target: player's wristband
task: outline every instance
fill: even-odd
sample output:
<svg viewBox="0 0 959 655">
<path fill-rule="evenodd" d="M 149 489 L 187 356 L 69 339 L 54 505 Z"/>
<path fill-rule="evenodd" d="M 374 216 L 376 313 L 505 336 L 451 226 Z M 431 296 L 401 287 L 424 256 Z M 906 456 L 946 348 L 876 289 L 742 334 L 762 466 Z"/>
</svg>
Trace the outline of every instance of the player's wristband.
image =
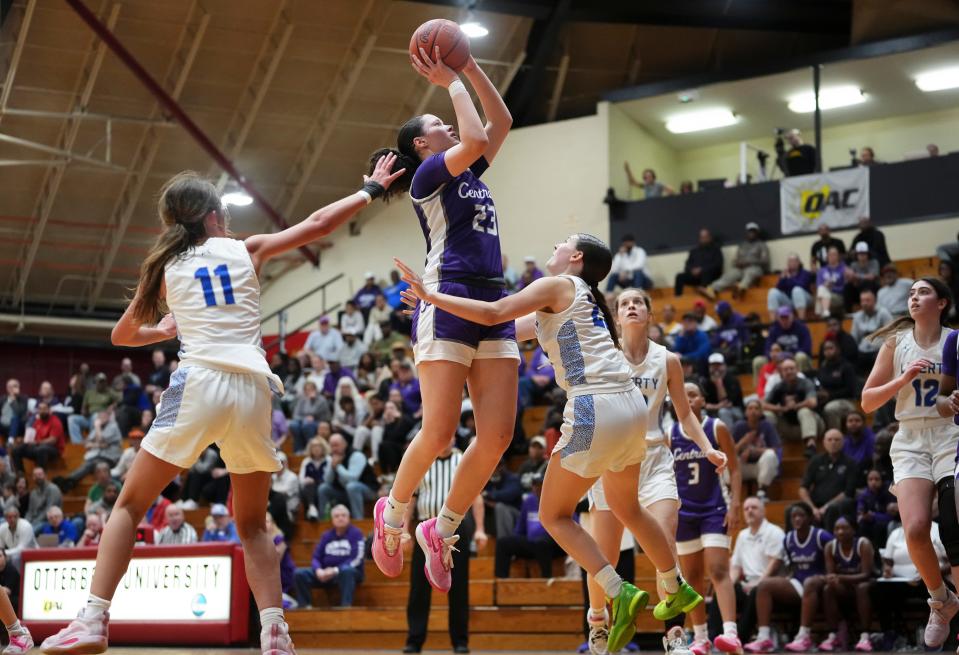
<svg viewBox="0 0 959 655">
<path fill-rule="evenodd" d="M 386 189 L 376 181 L 370 180 L 366 182 L 358 193 L 365 197 L 368 205 L 375 199 L 382 197 L 385 193 Z"/>
<path fill-rule="evenodd" d="M 457 78 L 447 87 L 451 98 L 455 98 L 459 94 L 469 94 L 465 86 L 461 80 Z"/>
</svg>

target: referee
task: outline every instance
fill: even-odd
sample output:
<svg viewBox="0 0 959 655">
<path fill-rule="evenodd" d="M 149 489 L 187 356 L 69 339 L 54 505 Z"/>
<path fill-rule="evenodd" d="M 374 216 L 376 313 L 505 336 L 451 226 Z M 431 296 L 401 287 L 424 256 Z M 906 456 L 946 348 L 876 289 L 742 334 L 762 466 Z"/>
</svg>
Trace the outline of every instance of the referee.
<svg viewBox="0 0 959 655">
<path fill-rule="evenodd" d="M 488 538 L 483 530 L 484 510 L 482 498 L 478 496 L 473 505 L 473 517 L 468 513 L 457 531 L 459 550 L 453 552 L 452 582 L 448 597 L 448 629 L 454 653 L 468 653 L 469 583 L 470 542 L 475 538 L 478 551 L 486 545 Z M 454 448 L 455 434 L 448 446 L 432 464 L 416 492 L 417 498 L 415 505 L 417 520 L 422 521 L 437 517 L 448 494 L 456 470 L 462 460 L 463 454 Z M 404 653 L 420 653 L 426 639 L 432 589 L 424 574 L 425 560 L 423 552 L 414 541 L 409 595 L 407 608 L 408 634 Z M 413 534 L 415 526 L 409 515 L 403 520 Z M 414 503 L 410 503 L 408 513 L 414 508 Z"/>
</svg>

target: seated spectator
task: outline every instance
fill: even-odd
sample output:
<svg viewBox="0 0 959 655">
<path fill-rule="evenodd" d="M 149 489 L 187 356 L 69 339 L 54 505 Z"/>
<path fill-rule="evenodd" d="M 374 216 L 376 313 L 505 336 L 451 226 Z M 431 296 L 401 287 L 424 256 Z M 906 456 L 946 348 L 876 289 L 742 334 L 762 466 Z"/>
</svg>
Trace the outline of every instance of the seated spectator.
<svg viewBox="0 0 959 655">
<path fill-rule="evenodd" d="M 691 311 L 694 315 L 699 325 L 699 329 L 705 332 L 709 333 L 715 330 L 718 326 L 718 322 L 707 313 L 707 307 L 705 301 L 701 300 L 696 300 Z"/>
<path fill-rule="evenodd" d="M 877 291 L 879 287 L 880 268 L 877 260 L 870 257 L 867 244 L 860 242 L 855 245 L 854 258 L 845 268 L 844 303 L 847 312 L 852 310 L 862 291 L 867 290 Z"/>
<path fill-rule="evenodd" d="M 704 380 L 703 387 L 705 402 L 705 408 L 710 416 L 718 417 L 726 426 L 731 426 L 743 418 L 743 396 L 741 386 L 737 376 L 728 370 L 722 353 L 714 352 L 708 357 L 708 377 Z"/>
<path fill-rule="evenodd" d="M 817 284 L 816 296 L 817 300 L 817 315 L 821 318 L 827 318 L 833 311 L 843 306 L 843 296 L 846 282 L 845 263 L 841 260 L 839 250 L 832 247 L 828 252 L 827 263 L 819 267 L 816 280 Z"/>
<path fill-rule="evenodd" d="M 365 393 L 376 388 L 377 384 L 378 368 L 374 356 L 368 352 L 364 352 L 360 357 L 356 366 L 353 370 L 354 378 L 358 388 L 361 392 Z"/>
<path fill-rule="evenodd" d="M 88 492 L 84 506 L 84 513 L 88 513 L 93 505 L 102 498 L 107 484 L 114 481 L 119 487 L 120 482 L 112 478 L 110 466 L 104 462 L 99 462 L 93 471 L 94 481 Z"/>
<path fill-rule="evenodd" d="M 301 493 L 298 475 L 288 468 L 288 459 L 285 453 L 279 452 L 277 456 L 281 465 L 281 469 L 272 473 L 271 491 L 281 496 L 287 517 L 290 521 L 295 517 L 300 504 L 300 497 Z"/>
<path fill-rule="evenodd" d="M 320 421 L 328 421 L 333 417 L 329 402 L 325 397 L 319 394 L 317 386 L 314 382 L 308 381 L 303 386 L 303 393 L 297 397 L 292 417 L 288 424 L 288 428 L 293 440 L 294 454 L 302 455 L 308 442 L 316 435 L 317 427 Z"/>
<path fill-rule="evenodd" d="M 391 284 L 384 289 L 382 294 L 386 300 L 387 304 L 391 306 L 394 310 L 402 310 L 405 306 L 402 300 L 401 295 L 402 291 L 409 288 L 409 284 L 403 281 L 397 270 L 390 270 L 390 277 Z"/>
<path fill-rule="evenodd" d="M 10 378 L 6 384 L 6 395 L 0 402 L 0 437 L 12 439 L 23 435 L 25 430 L 25 422 L 27 411 L 27 398 L 20 393 L 20 382 L 16 379 Z"/>
<path fill-rule="evenodd" d="M 365 330 L 362 334 L 362 341 L 367 347 L 382 337 L 382 333 L 381 326 L 384 322 L 389 323 L 394 309 L 388 304 L 384 295 L 378 295 L 376 298 L 367 318 Z"/>
<path fill-rule="evenodd" d="M 306 455 L 301 462 L 299 474 L 300 495 L 306 509 L 306 518 L 311 521 L 319 520 L 320 515 L 316 505 L 318 489 L 324 478 L 326 459 L 329 452 L 329 447 L 326 441 L 320 438 L 312 438 L 308 444 Z"/>
<path fill-rule="evenodd" d="M 825 428 L 823 420 L 815 411 L 817 404 L 817 394 L 815 386 L 809 379 L 799 377 L 799 371 L 795 360 L 787 357 L 782 362 L 780 366 L 782 380 L 769 391 L 762 407 L 778 433 L 785 438 L 801 438 L 805 445 L 807 459 L 816 453 L 816 443 L 818 436 Z M 840 438 L 839 450 L 842 445 Z"/>
<path fill-rule="evenodd" d="M 519 395 L 519 408 L 522 410 L 532 405 L 541 403 L 547 394 L 556 388 L 555 372 L 541 346 L 537 346 L 528 362 L 522 357 L 520 362 Z"/>
<path fill-rule="evenodd" d="M 517 284 L 517 290 L 521 290 L 539 278 L 543 277 L 543 272 L 538 268 L 535 257 L 531 256 L 526 256 L 524 259 L 524 269 Z"/>
<path fill-rule="evenodd" d="M 65 433 L 59 418 L 52 414 L 50 406 L 47 402 L 38 402 L 37 407 L 37 413 L 32 426 L 35 431 L 35 440 L 31 443 L 21 443 L 14 446 L 11 451 L 11 457 L 15 471 L 23 472 L 23 459 L 33 460 L 38 467 L 46 468 L 50 462 L 61 457 L 66 445 Z"/>
<path fill-rule="evenodd" d="M 318 381 L 320 376 L 314 375 L 310 378 L 316 381 L 319 390 L 329 401 L 334 401 L 341 382 L 345 379 L 353 383 L 352 375 L 348 369 L 344 368 L 338 358 L 333 358 L 325 361 L 326 369 L 322 374 L 322 382 Z M 335 411 L 336 403 L 333 402 L 332 407 Z"/>
<path fill-rule="evenodd" d="M 64 520 L 63 510 L 59 507 L 54 505 L 47 509 L 45 522 L 41 524 L 38 532 L 38 536 L 49 534 L 57 535 L 58 539 L 58 545 L 61 547 L 71 547 L 76 544 L 78 537 L 76 528 L 72 522 Z"/>
<path fill-rule="evenodd" d="M 165 509 L 166 526 L 159 531 L 155 537 L 155 543 L 159 545 L 179 545 L 192 544 L 198 542 L 198 537 L 196 531 L 192 525 L 185 521 L 185 517 L 183 509 L 175 504 L 170 504 Z"/>
<path fill-rule="evenodd" d="M 33 470 L 34 489 L 29 493 L 29 507 L 25 518 L 33 525 L 35 529 L 42 525 L 45 521 L 48 509 L 53 506 L 62 507 L 62 494 L 59 488 L 47 481 L 44 469 L 36 466 Z"/>
<path fill-rule="evenodd" d="M 781 346 L 777 343 L 773 343 L 770 347 L 768 360 L 759 368 L 755 378 L 756 396 L 761 401 L 765 399 L 769 392 L 781 379 L 779 372 L 779 367 L 782 361 L 786 356 Z"/>
<path fill-rule="evenodd" d="M 811 506 L 815 523 L 830 527 L 840 515 L 852 513 L 855 506 L 856 487 L 859 479 L 858 468 L 855 462 L 843 453 L 844 443 L 843 437 L 839 430 L 829 430 L 824 434 L 823 443 L 825 452 L 814 456 L 807 465 L 799 491 L 800 499 Z"/>
<path fill-rule="evenodd" d="M 859 218 L 859 223 L 860 231 L 853 239 L 850 246 L 850 251 L 854 253 L 858 243 L 867 243 L 868 251 L 877 260 L 880 268 L 890 263 L 891 259 L 887 250 L 885 237 L 883 233 L 872 225 L 869 216 Z"/>
<path fill-rule="evenodd" d="M 391 325 L 387 322 L 380 323 L 381 337 L 370 345 L 369 350 L 376 358 L 379 363 L 388 363 L 394 349 L 398 346 L 402 347 L 404 351 L 409 347 L 409 337 L 394 331 Z"/>
<path fill-rule="evenodd" d="M 346 300 L 344 307 L 344 312 L 340 317 L 340 321 L 339 328 L 342 336 L 349 332 L 355 335 L 361 335 L 364 333 L 366 326 L 363 313 L 359 310 L 355 300 Z M 373 303 L 371 303 L 369 309 L 372 309 L 375 303 L 375 298 Z"/>
<path fill-rule="evenodd" d="M 378 460 L 379 447 L 383 437 L 384 425 L 383 417 L 385 406 L 385 401 L 375 394 L 369 394 L 365 402 L 368 412 L 356 429 L 353 438 L 353 448 L 365 453 L 367 444 L 369 444 L 370 463 L 375 464 Z"/>
<path fill-rule="evenodd" d="M 809 271 L 803 268 L 799 255 L 795 253 L 790 253 L 787 258 L 786 268 L 782 271 L 775 287 L 770 289 L 767 295 L 767 309 L 769 313 L 769 322 L 775 322 L 777 315 L 777 310 L 784 306 L 791 307 L 799 319 L 805 320 L 807 308 L 812 304 L 812 296 L 810 291 L 815 281 L 815 276 Z"/>
<path fill-rule="evenodd" d="M 383 414 L 383 429 L 382 438 L 377 449 L 377 457 L 383 474 L 391 474 L 397 471 L 404 451 L 407 445 L 407 438 L 414 425 L 413 419 L 402 411 L 402 401 L 397 402 L 390 400 L 385 403 Z"/>
<path fill-rule="evenodd" d="M 166 508 L 172 504 L 170 500 L 166 498 L 162 495 L 158 495 L 151 504 L 148 509 L 140 525 L 146 524 L 153 528 L 154 533 L 161 531 L 166 525 Z"/>
<path fill-rule="evenodd" d="M 676 318 L 676 310 L 673 304 L 668 303 L 663 306 L 662 313 L 662 319 L 660 326 L 667 340 L 671 343 L 674 337 L 680 333 L 682 329 L 682 322 Z"/>
<path fill-rule="evenodd" d="M 736 605 L 739 612 L 738 633 L 746 637 L 754 634 L 756 622 L 756 598 L 759 585 L 763 580 L 776 576 L 785 556 L 783 545 L 786 533 L 781 528 L 765 519 L 765 505 L 758 497 L 748 497 L 743 504 L 743 513 L 746 526 L 738 534 L 730 563 L 730 576 L 734 583 L 736 592 Z M 713 603 L 713 613 L 718 617 L 718 605 Z"/>
<path fill-rule="evenodd" d="M 680 195 L 686 195 L 691 194 L 695 192 L 693 182 L 690 180 L 685 180 L 681 182 L 679 192 Z"/>
<path fill-rule="evenodd" d="M 830 429 L 840 428 L 846 415 L 856 408 L 856 400 L 859 395 L 858 381 L 852 365 L 842 359 L 837 341 L 827 338 L 823 343 L 821 364 L 816 374 L 819 384 L 817 393 L 818 405 L 822 407 L 826 427 Z"/>
<path fill-rule="evenodd" d="M 166 360 L 166 355 L 162 349 L 156 347 L 151 355 L 153 370 L 147 378 L 146 384 L 144 390 L 148 395 L 152 395 L 156 390 L 163 391 L 169 386 L 171 374 L 169 365 Z"/>
<path fill-rule="evenodd" d="M 518 477 L 507 468 L 505 459 L 502 459 L 482 492 L 482 497 L 487 510 L 486 517 L 487 524 L 492 523 L 497 539 L 514 533 L 515 526 L 520 512 L 523 494 L 521 482 Z"/>
<path fill-rule="evenodd" d="M 4 521 L 0 528 L 0 549 L 17 569 L 21 568 L 21 556 L 23 550 L 37 547 L 34 528 L 29 521 L 21 517 L 18 508 L 14 506 L 4 509 Z"/>
<path fill-rule="evenodd" d="M 352 372 L 356 369 L 363 354 L 367 352 L 367 347 L 360 338 L 361 333 L 351 330 L 344 329 L 342 333 L 344 343 L 338 355 L 338 359 L 342 366 Z M 357 316 L 362 316 L 358 312 Z"/>
<path fill-rule="evenodd" d="M 96 502 L 91 505 L 89 511 L 99 514 L 103 519 L 105 524 L 109 517 L 112 512 L 120 491 L 120 486 L 118 482 L 114 481 L 110 481 L 105 485 L 102 497 Z"/>
<path fill-rule="evenodd" d="M 879 307 L 883 308 L 894 317 L 904 316 L 908 312 L 907 303 L 909 292 L 915 280 L 904 278 L 900 278 L 895 264 L 889 263 L 881 269 L 881 286 L 877 292 L 876 300 Z"/>
<path fill-rule="evenodd" d="M 390 388 L 399 390 L 402 398 L 403 412 L 414 418 L 420 418 L 422 414 L 422 399 L 420 391 L 420 384 L 414 373 L 413 365 L 407 361 L 402 361 L 398 366 L 396 379 L 393 383 Z"/>
<path fill-rule="evenodd" d="M 811 248 L 810 267 L 813 272 L 817 272 L 820 267 L 828 264 L 828 251 L 832 248 L 836 248 L 841 258 L 846 254 L 846 246 L 842 240 L 831 236 L 831 231 L 829 226 L 825 223 L 820 223 L 817 232 L 820 238 L 814 242 Z"/>
<path fill-rule="evenodd" d="M 207 448 L 188 471 L 181 495 L 180 504 L 185 511 L 197 510 L 200 500 L 212 503 L 226 503 L 230 487 L 230 480 L 225 463 L 220 456 L 218 447 L 214 445 Z"/>
<path fill-rule="evenodd" d="M 77 543 L 77 547 L 93 547 L 98 545 L 104 528 L 102 517 L 96 513 L 88 513 L 85 518 L 85 528 Z"/>
<path fill-rule="evenodd" d="M 843 320 L 841 315 L 830 315 L 826 320 L 826 326 L 827 330 L 818 352 L 818 359 L 821 365 L 825 359 L 824 354 L 824 349 L 826 341 L 833 341 L 838 345 L 841 359 L 846 362 L 854 366 L 858 363 L 858 346 L 855 339 L 847 332 L 843 329 Z"/>
<path fill-rule="evenodd" d="M 857 473 L 856 487 L 862 487 L 866 479 L 866 474 L 872 465 L 875 448 L 875 436 L 872 430 L 866 424 L 865 415 L 858 409 L 854 409 L 845 416 L 842 426 L 842 430 L 844 437 L 843 453 L 857 464 Z"/>
<path fill-rule="evenodd" d="M 543 475 L 535 475 L 531 481 L 531 493 L 524 495 L 516 525 L 512 534 L 497 537 L 495 555 L 495 578 L 509 578 L 510 562 L 514 557 L 522 559 L 533 559 L 538 562 L 541 578 L 551 578 L 553 559 L 562 555 L 563 551 L 542 525 L 539 518 L 539 502 L 542 491 Z"/>
<path fill-rule="evenodd" d="M 355 516 L 358 520 L 363 518 L 364 502 L 374 500 L 378 489 L 376 477 L 362 452 L 353 450 L 348 444 L 344 436 L 336 432 L 329 438 L 330 454 L 327 459 L 323 482 L 318 489 L 317 507 L 322 516 L 331 505 L 341 503 L 350 506 L 350 516 Z"/>
<path fill-rule="evenodd" d="M 114 467 L 110 469 L 110 477 L 124 483 L 131 468 L 136 456 L 140 449 L 142 438 L 146 435 L 138 434 L 135 429 L 128 437 L 129 446 L 122 452 L 120 459 Z M 144 410 L 145 419 L 147 414 L 152 415 L 151 410 Z"/>
<path fill-rule="evenodd" d="M 641 247 L 637 246 L 633 234 L 625 234 L 622 239 L 620 247 L 613 259 L 606 287 L 606 291 L 614 291 L 617 287 L 624 288 L 640 288 L 648 290 L 652 288 L 652 281 L 646 274 L 644 270 L 647 257 L 646 251 Z"/>
<path fill-rule="evenodd" d="M 888 484 L 883 481 L 881 473 L 875 469 L 869 469 L 866 478 L 866 488 L 861 491 L 857 498 L 857 519 L 860 533 L 880 548 L 886 545 L 889 524 L 892 518 L 889 510 L 891 505 L 896 503 L 896 499 L 889 490 Z"/>
<path fill-rule="evenodd" d="M 866 375 L 871 371 L 881 345 L 881 341 L 869 339 L 869 335 L 884 326 L 892 322 L 893 318 L 889 312 L 876 304 L 876 296 L 874 291 L 868 289 L 862 291 L 860 295 L 860 305 L 861 309 L 853 314 L 853 319 L 851 335 L 857 342 L 858 348 L 858 370 Z"/>
<path fill-rule="evenodd" d="M 300 608 L 312 608 L 312 589 L 316 587 L 327 587 L 336 586 L 340 591 L 340 607 L 352 607 L 356 585 L 364 580 L 364 561 L 365 539 L 362 531 L 351 523 L 349 509 L 340 503 L 331 509 L 331 517 L 332 527 L 322 535 L 314 550 L 310 567 L 297 568 L 295 575 L 296 599 Z"/>
<path fill-rule="evenodd" d="M 527 459 L 521 464 L 517 472 L 524 492 L 532 491 L 532 482 L 536 475 L 544 475 L 548 460 L 545 455 L 546 441 L 544 437 L 538 435 L 531 438 L 529 443 Z"/>
<path fill-rule="evenodd" d="M 358 442 L 362 445 L 371 438 L 370 430 L 365 428 L 363 424 L 369 412 L 367 404 L 360 394 L 354 383 L 351 379 L 343 379 L 337 390 L 334 405 L 334 411 L 332 423 L 333 429 L 346 437 L 351 444 Z"/>
<path fill-rule="evenodd" d="M 780 438 L 771 422 L 766 419 L 762 411 L 762 403 L 757 399 L 753 399 L 746 403 L 745 418 L 734 423 L 731 433 L 736 444 L 736 448 L 740 463 L 740 469 L 743 482 L 756 480 L 758 488 L 757 494 L 760 499 L 765 500 L 767 496 L 767 490 L 777 475 L 782 455 L 782 448 Z"/>
<path fill-rule="evenodd" d="M 745 242 L 739 244 L 732 265 L 728 267 L 722 276 L 711 285 L 709 295 L 712 296 L 732 287 L 734 300 L 740 298 L 746 290 L 754 286 L 769 269 L 770 256 L 767 244 L 760 237 L 759 225 L 754 222 L 748 222 L 745 227 Z"/>
<path fill-rule="evenodd" d="M 226 506 L 220 503 L 217 503 L 211 506 L 210 513 L 207 522 L 207 527 L 202 536 L 201 542 L 223 542 L 240 543 L 235 524 Z"/>
<path fill-rule="evenodd" d="M 942 261 L 947 261 L 953 263 L 959 262 L 959 234 L 957 233 L 956 240 L 950 243 L 945 243 L 936 247 L 936 256 Z"/>
<path fill-rule="evenodd" d="M 280 564 L 280 585 L 282 592 L 282 609 L 295 609 L 299 606 L 294 597 L 296 592 L 295 583 L 296 564 L 293 560 L 289 545 L 285 536 L 273 520 L 272 516 L 268 512 L 265 517 L 267 534 L 273 542 Z"/>
<path fill-rule="evenodd" d="M 368 313 L 375 303 L 376 296 L 384 294 L 376 282 L 376 275 L 371 271 L 367 271 L 364 276 L 364 285 L 357 291 L 352 300 L 363 314 L 364 318 Z"/>
<path fill-rule="evenodd" d="M 311 332 L 308 336 L 304 346 L 304 351 L 309 357 L 318 356 L 326 360 L 336 358 L 343 344 L 341 333 L 336 328 L 332 327 L 328 316 L 324 316 L 319 319 L 318 330 Z"/>
<path fill-rule="evenodd" d="M 669 195 L 674 195 L 674 190 L 662 183 L 658 182 L 655 171 L 649 168 L 642 170 L 642 181 L 637 181 L 632 172 L 628 162 L 624 162 L 624 168 L 626 172 L 628 181 L 631 189 L 635 187 L 643 190 L 645 199 L 656 198 Z"/>
<path fill-rule="evenodd" d="M 698 293 L 707 294 L 707 287 L 722 275 L 723 267 L 723 256 L 720 247 L 714 243 L 712 235 L 708 229 L 703 228 L 699 231 L 699 244 L 692 248 L 684 264 L 684 270 L 676 275 L 675 280 L 674 292 L 676 296 L 682 295 L 685 285 L 694 285 Z"/>
<path fill-rule="evenodd" d="M 865 146 L 860 149 L 858 161 L 858 166 L 872 166 L 880 163 L 875 157 L 873 147 Z"/>
<path fill-rule="evenodd" d="M 786 535 L 784 542 L 787 563 L 792 571 L 787 577 L 768 576 L 759 583 L 757 594 L 757 613 L 758 631 L 756 640 L 746 645 L 745 650 L 752 653 L 770 653 L 776 649 L 771 637 L 771 620 L 773 609 L 782 609 L 784 605 L 793 608 L 801 606 L 800 627 L 795 639 L 788 645 L 788 649 L 797 652 L 808 652 L 814 648 L 810 629 L 816 613 L 819 594 L 824 583 L 825 565 L 824 547 L 833 539 L 833 534 L 812 525 L 813 511 L 806 503 L 799 502 L 793 505 L 787 514 L 788 521 L 792 528 Z"/>
<path fill-rule="evenodd" d="M 17 507 L 21 515 L 25 517 L 29 513 L 30 490 L 26 479 L 23 475 L 19 475 L 15 482 L 13 493 L 11 496 L 5 499 L 5 508 L 13 506 Z"/>
<path fill-rule="evenodd" d="M 755 378 L 759 368 L 766 364 L 772 343 L 778 343 L 784 352 L 790 355 L 796 362 L 802 371 L 807 371 L 811 369 L 811 351 L 812 345 L 811 336 L 808 328 L 804 322 L 796 318 L 791 308 L 783 306 L 777 310 L 777 321 L 771 325 L 765 342 L 765 356 L 757 356 L 752 363 Z"/>
<path fill-rule="evenodd" d="M 503 276 L 506 283 L 507 291 L 511 292 L 514 291 L 519 280 L 519 276 L 515 269 L 510 264 L 507 255 L 503 254 L 502 257 L 502 264 Z"/>
<path fill-rule="evenodd" d="M 17 474 L 9 470 L 8 462 L 6 458 L 0 456 L 0 488 L 10 485 L 12 488 L 17 478 Z"/>
<path fill-rule="evenodd" d="M 8 555 L 4 552 L 0 550 L 0 591 L 6 594 L 13 608 L 19 608 L 19 601 L 21 585 L 21 577 L 17 566 L 10 560 Z M 10 649 L 8 652 L 12 655 L 15 653 L 24 653 L 29 650 L 29 646 L 21 651 Z"/>
<path fill-rule="evenodd" d="M 748 336 L 748 331 L 744 317 L 740 313 L 733 310 L 730 303 L 724 300 L 716 303 L 716 309 L 719 320 L 714 329 L 712 338 L 714 351 L 723 355 L 726 363 L 733 364 L 738 363 Z"/>
<path fill-rule="evenodd" d="M 696 369 L 701 370 L 705 369 L 711 348 L 708 336 L 700 328 L 695 314 L 690 312 L 683 315 L 683 331 L 675 338 L 673 350 L 683 358 L 692 361 Z"/>
<path fill-rule="evenodd" d="M 850 625 L 857 619 L 861 630 L 859 640 L 855 647 L 856 651 L 872 651 L 870 636 L 872 610 L 868 590 L 868 581 L 872 579 L 875 562 L 873 545 L 867 538 L 856 536 L 856 527 L 853 519 L 841 515 L 836 521 L 833 530 L 836 539 L 827 544 L 825 551 L 826 576 L 822 591 L 824 615 L 829 631 L 827 638 L 818 648 L 822 651 L 846 651 L 847 647 L 844 637 L 840 635 L 840 621 L 850 614 Z M 855 608 L 854 612 L 844 612 L 843 608 Z"/>
<path fill-rule="evenodd" d="M 101 372 L 96 375 L 94 388 L 88 389 L 85 393 L 80 413 L 73 413 L 68 420 L 68 432 L 72 443 L 84 443 L 83 431 L 91 431 L 93 427 L 93 419 L 102 412 L 114 406 L 121 400 L 121 395 L 108 386 L 106 374 Z"/>
<path fill-rule="evenodd" d="M 54 481 L 63 491 L 68 492 L 74 488 L 82 479 L 93 472 L 98 463 L 105 462 L 110 468 L 116 465 L 122 454 L 122 434 L 111 409 L 100 411 L 94 420 L 92 428 L 84 444 L 86 449 L 83 463 L 64 477 L 57 477 Z"/>
</svg>

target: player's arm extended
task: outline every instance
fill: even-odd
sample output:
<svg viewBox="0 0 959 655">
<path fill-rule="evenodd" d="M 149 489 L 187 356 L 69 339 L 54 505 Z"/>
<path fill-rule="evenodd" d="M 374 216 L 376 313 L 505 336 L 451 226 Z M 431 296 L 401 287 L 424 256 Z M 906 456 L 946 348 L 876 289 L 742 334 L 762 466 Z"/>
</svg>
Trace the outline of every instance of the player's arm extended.
<svg viewBox="0 0 959 655">
<path fill-rule="evenodd" d="M 487 162 L 491 164 L 505 140 L 512 125 L 513 120 L 507 106 L 494 85 L 471 56 L 468 61 L 463 73 L 475 90 L 487 120 L 484 129 L 488 139 L 488 144 L 483 154 Z"/>
<path fill-rule="evenodd" d="M 111 344 L 118 346 L 137 347 L 166 341 L 177 336 L 176 324 L 172 314 L 167 314 L 160 319 L 156 325 L 147 325 L 134 318 L 134 309 L 140 300 L 139 292 L 134 298 L 114 327 L 111 333 Z M 160 296 L 165 298 L 165 282 L 161 282 L 161 289 Z"/>
</svg>

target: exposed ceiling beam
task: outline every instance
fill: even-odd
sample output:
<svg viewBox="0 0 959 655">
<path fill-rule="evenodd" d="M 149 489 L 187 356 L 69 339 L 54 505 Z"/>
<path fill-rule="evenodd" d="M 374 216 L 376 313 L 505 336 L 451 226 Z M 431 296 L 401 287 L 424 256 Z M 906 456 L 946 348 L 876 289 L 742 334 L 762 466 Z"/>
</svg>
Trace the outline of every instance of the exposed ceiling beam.
<svg viewBox="0 0 959 655">
<path fill-rule="evenodd" d="M 569 66 L 570 56 L 568 53 L 564 53 L 562 57 L 559 69 L 555 80 L 553 89 L 547 110 L 547 122 L 553 122 L 557 115 L 563 87 L 564 86 Z"/>
<path fill-rule="evenodd" d="M 562 30 L 568 19 L 573 0 L 557 0 L 548 19 L 537 21 L 530 30 L 526 50 L 529 54 L 530 59 L 528 68 L 520 70 L 505 95 L 504 99 L 512 114 L 515 126 L 524 126 L 535 122 L 535 102 L 541 95 L 541 89 L 544 79 L 547 65 L 556 52 Z"/>
<path fill-rule="evenodd" d="M 13 108 L 8 107 L 2 112 L 6 115 L 34 118 L 59 119 L 69 119 L 99 121 L 113 123 L 150 125 L 156 127 L 176 127 L 177 123 L 163 119 L 153 119 L 140 117 L 104 114 L 95 112 L 61 112 Z"/>
<path fill-rule="evenodd" d="M 12 304 L 16 306 L 23 301 L 27 282 L 58 192 L 67 167 L 58 166 L 49 168 L 44 177 L 32 215 L 38 218 L 30 233 L 30 244 L 21 256 L 19 265 L 13 268 L 12 292 Z M 88 105 L 106 53 L 105 44 L 97 39 L 92 38 L 74 94 L 75 99 L 70 113 L 78 112 L 82 113 Z M 72 150 L 83 121 L 71 117 L 64 122 L 58 136 L 56 148 L 61 151 L 68 152 Z M 113 3 L 105 22 L 112 28 L 116 24 L 121 8 L 120 3 Z M 102 8 L 101 13 L 106 10 L 106 2 Z"/>
<path fill-rule="evenodd" d="M 180 124 L 201 148 L 245 190 L 278 228 L 284 229 L 289 226 L 285 219 L 259 191 L 236 167 L 232 161 L 225 156 L 209 137 L 125 47 L 116 37 L 86 6 L 82 0 L 65 0 L 84 21 L 161 104 L 166 112 Z M 316 254 L 308 248 L 304 247 L 299 249 L 308 260 L 314 263 L 318 261 Z"/>
<path fill-rule="evenodd" d="M 144 131 L 128 167 L 128 172 L 101 239 L 101 251 L 96 263 L 86 302 L 86 312 L 92 311 L 99 300 L 119 249 L 125 238 L 126 232 L 143 192 L 161 142 L 162 131 L 149 124 Z M 178 100 L 187 81 L 209 24 L 210 16 L 198 2 L 194 0 L 191 4 L 165 74 L 165 85 L 170 88 L 170 95 L 174 100 Z M 162 117 L 161 104 L 155 103 L 149 115 L 150 121 Z"/>
<path fill-rule="evenodd" d="M 118 172 L 122 172 L 126 170 L 124 167 L 99 159 L 91 157 L 57 147 L 48 146 L 44 144 L 6 134 L 0 133 L 0 142 L 9 143 L 13 145 L 58 156 L 67 158 L 67 160 L 74 160 L 86 163 Z"/>
<path fill-rule="evenodd" d="M 9 61 L 7 65 L 7 72 L 2 90 L 0 90 L 0 121 L 5 111 L 13 88 L 13 84 L 15 77 L 25 44 L 30 25 L 37 2 L 37 0 L 28 0 L 17 32 L 15 44 Z"/>
<path fill-rule="evenodd" d="M 268 32 L 262 44 L 252 70 L 228 126 L 222 145 L 228 156 L 234 160 L 239 156 L 259 111 L 276 71 L 289 43 L 294 27 L 289 14 L 290 0 L 282 0 L 279 4 Z M 221 172 L 216 186 L 222 192 L 229 178 L 227 172 Z M 213 175 L 217 168 L 214 164 L 207 175 Z"/>
</svg>

